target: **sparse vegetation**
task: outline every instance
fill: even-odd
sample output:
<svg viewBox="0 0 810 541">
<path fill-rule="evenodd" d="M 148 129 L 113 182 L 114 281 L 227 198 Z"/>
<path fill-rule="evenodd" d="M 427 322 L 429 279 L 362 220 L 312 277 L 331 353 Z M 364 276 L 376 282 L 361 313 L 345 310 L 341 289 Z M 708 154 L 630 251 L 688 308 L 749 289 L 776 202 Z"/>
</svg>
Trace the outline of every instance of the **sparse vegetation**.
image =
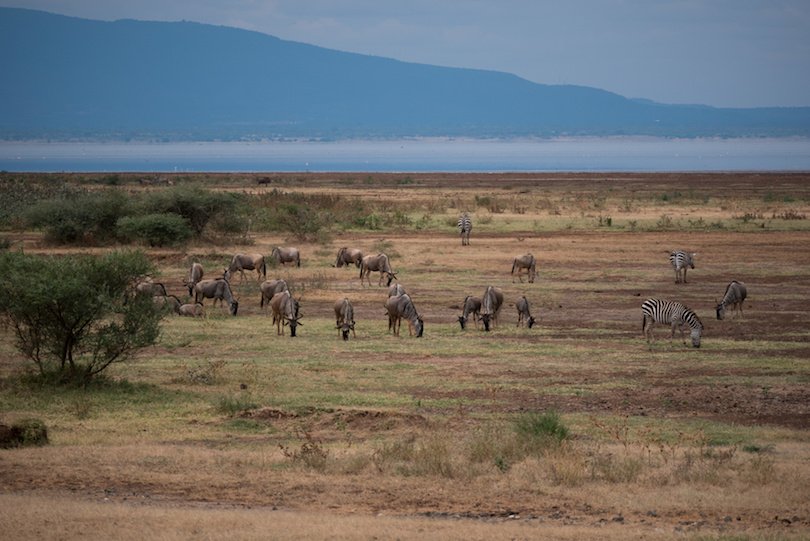
<svg viewBox="0 0 810 541">
<path fill-rule="evenodd" d="M 772 213 L 808 213 L 804 184 L 775 175 L 768 189 L 793 195 L 794 203 L 764 206 L 761 178 L 733 176 L 734 195 L 727 196 L 728 178 L 637 178 L 632 187 L 592 188 L 580 178 L 516 176 L 489 191 L 471 175 L 462 184 L 415 174 L 404 191 L 393 174 L 371 178 L 290 174 L 272 177 L 272 185 L 257 187 L 255 177 L 207 176 L 198 180 L 215 190 L 237 193 L 238 215 L 250 218 L 254 251 L 263 252 L 293 236 L 276 214 L 286 203 L 307 209 L 334 241 L 296 240 L 305 260 L 304 268 L 276 267 L 268 277 L 284 277 L 301 298 L 304 325 L 295 339 L 277 336 L 269 315 L 260 310 L 255 277 L 233 286 L 241 305 L 236 318 L 206 304 L 208 319 L 166 317 L 158 341 L 81 386 L 54 385 L 15 349 L 13 328 L 0 341 L 0 408 L 8 423 L 31 416 L 45 421 L 53 447 L 3 452 L 3 505 L 22 494 L 58 503 L 105 494 L 105 521 L 119 504 L 129 509 L 117 528 L 131 526 L 133 506 L 187 518 L 190 506 L 211 514 L 210 501 L 240 506 L 238 523 L 256 515 L 241 507 L 291 509 L 308 520 L 316 508 L 333 524 L 340 512 L 360 516 L 401 515 L 429 530 L 493 527 L 491 538 L 503 537 L 510 524 L 526 526 L 515 538 L 538 536 L 555 527 L 571 537 L 618 539 L 648 535 L 758 537 L 757 531 L 801 539 L 809 528 L 802 511 L 810 478 L 802 401 L 810 378 L 806 360 L 808 260 L 802 246 L 808 220 L 775 218 Z M 356 269 L 331 269 L 336 249 L 343 244 L 386 254 L 426 320 L 425 338 L 391 337 L 382 308 L 385 288 L 359 286 Z M 643 344 L 638 322 L 642 298 L 658 294 L 688 299 L 708 327 L 702 349 L 685 348 L 660 328 L 654 353 Z M 184 299 L 182 280 L 192 259 L 214 276 L 238 249 L 229 239 L 211 242 L 211 221 L 202 236 L 172 249 L 147 250 L 156 265 L 147 271 Z M 508 296 L 501 325 L 491 333 L 459 328 L 455 320 L 463 295 L 480 293 L 484 283 L 501 284 Z M 713 313 L 714 300 L 730 277 L 746 280 L 753 294 L 744 318 L 717 322 Z M 49 245 L 39 233 L 9 227 L 4 236 L 27 255 L 105 250 Z M 460 248 L 455 228 L 459 209 L 476 209 L 476 195 L 500 201 L 503 214 L 479 207 L 470 247 Z M 345 294 L 356 307 L 357 338 L 344 342 L 337 336 L 331 304 Z M 684 247 L 700 253 L 687 285 L 674 287 L 666 250 Z M 70 189 L 162 191 L 195 181 L 173 176 L 174 186 L 144 188 L 125 173 L 112 180 L 77 183 Z M 537 284 L 509 280 L 510 258 L 529 251 L 539 257 Z M 539 321 L 532 330 L 515 328 L 514 298 L 526 294 Z M 376 230 L 358 223 L 373 213 Z M 747 213 L 766 217 L 742 221 Z"/>
</svg>

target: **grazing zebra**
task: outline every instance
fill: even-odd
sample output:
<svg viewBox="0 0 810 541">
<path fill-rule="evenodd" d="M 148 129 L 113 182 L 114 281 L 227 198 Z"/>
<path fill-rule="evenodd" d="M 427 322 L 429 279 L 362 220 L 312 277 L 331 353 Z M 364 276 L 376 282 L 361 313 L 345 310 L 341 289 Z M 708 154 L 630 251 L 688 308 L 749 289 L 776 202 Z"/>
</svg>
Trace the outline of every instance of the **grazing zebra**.
<svg viewBox="0 0 810 541">
<path fill-rule="evenodd" d="M 472 222 L 471 217 L 466 212 L 459 217 L 457 225 L 460 233 L 462 245 L 469 245 L 470 234 L 472 229 Z"/>
<path fill-rule="evenodd" d="M 726 307 L 731 305 L 732 309 L 732 318 L 738 308 L 741 316 L 743 315 L 742 305 L 747 296 L 747 289 L 744 283 L 732 280 L 727 287 L 723 298 L 721 302 L 717 304 L 716 311 L 718 320 L 724 319 Z"/>
<path fill-rule="evenodd" d="M 691 330 L 691 338 L 693 347 L 699 348 L 703 325 L 695 312 L 679 302 L 656 299 L 651 298 L 644 301 L 642 305 L 642 329 L 650 347 L 653 340 L 653 327 L 656 322 L 671 324 L 671 340 L 674 336 L 676 327 L 680 330 L 682 339 L 685 345 L 684 326 L 688 325 Z"/>
<path fill-rule="evenodd" d="M 680 250 L 670 252 L 669 258 L 675 273 L 675 283 L 686 283 L 686 278 L 687 268 L 695 269 L 694 259 L 697 254 L 687 252 Z"/>
</svg>

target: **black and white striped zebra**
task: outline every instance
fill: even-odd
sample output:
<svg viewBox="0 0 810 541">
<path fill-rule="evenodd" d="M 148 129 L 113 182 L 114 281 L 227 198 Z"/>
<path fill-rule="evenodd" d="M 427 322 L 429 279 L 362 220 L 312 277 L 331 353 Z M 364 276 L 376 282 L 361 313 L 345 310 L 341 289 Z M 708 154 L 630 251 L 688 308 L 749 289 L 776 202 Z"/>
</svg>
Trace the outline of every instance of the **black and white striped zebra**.
<svg viewBox="0 0 810 541">
<path fill-rule="evenodd" d="M 682 339 L 685 345 L 684 327 L 688 325 L 691 330 L 691 338 L 693 347 L 700 347 L 701 336 L 703 325 L 695 312 L 679 302 L 651 298 L 644 301 L 642 305 L 642 330 L 647 341 L 651 346 L 653 339 L 653 328 L 655 323 L 671 324 L 671 335 L 670 339 L 674 338 L 676 328 L 680 329 Z"/>
<path fill-rule="evenodd" d="M 670 252 L 670 261 L 675 273 L 675 283 L 686 283 L 686 278 L 687 268 L 695 268 L 694 260 L 697 254 L 695 253 L 691 253 L 681 250 L 680 250 Z"/>
<path fill-rule="evenodd" d="M 726 307 L 730 306 L 732 307 L 732 317 L 738 308 L 741 316 L 743 315 L 742 305 L 747 296 L 747 289 L 744 283 L 732 280 L 727 287 L 723 298 L 721 302 L 717 304 L 716 311 L 718 320 L 724 319 L 725 315 Z"/>
<path fill-rule="evenodd" d="M 464 213 L 459 217 L 457 225 L 460 233 L 462 245 L 469 245 L 470 241 L 470 235 L 472 228 L 472 222 L 471 218 L 468 213 Z"/>
</svg>

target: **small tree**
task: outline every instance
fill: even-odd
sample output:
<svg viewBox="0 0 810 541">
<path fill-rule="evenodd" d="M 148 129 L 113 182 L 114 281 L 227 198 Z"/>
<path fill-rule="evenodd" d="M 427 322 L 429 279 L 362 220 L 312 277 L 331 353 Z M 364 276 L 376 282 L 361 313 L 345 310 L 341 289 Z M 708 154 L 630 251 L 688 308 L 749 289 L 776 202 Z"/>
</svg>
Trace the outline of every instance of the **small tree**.
<svg viewBox="0 0 810 541">
<path fill-rule="evenodd" d="M 0 305 L 0 315 L 16 336 L 18 349 L 34 363 L 43 377 L 53 377 L 62 382 L 73 381 L 85 384 L 113 363 L 126 360 L 138 349 L 155 343 L 159 334 L 159 323 L 162 313 L 148 296 L 131 296 L 132 287 L 137 278 L 153 270 L 147 258 L 140 252 L 112 253 L 102 256 L 73 256 L 61 257 L 33 256 L 17 252 L 0 254 L 0 295 L 4 300 Z"/>
</svg>

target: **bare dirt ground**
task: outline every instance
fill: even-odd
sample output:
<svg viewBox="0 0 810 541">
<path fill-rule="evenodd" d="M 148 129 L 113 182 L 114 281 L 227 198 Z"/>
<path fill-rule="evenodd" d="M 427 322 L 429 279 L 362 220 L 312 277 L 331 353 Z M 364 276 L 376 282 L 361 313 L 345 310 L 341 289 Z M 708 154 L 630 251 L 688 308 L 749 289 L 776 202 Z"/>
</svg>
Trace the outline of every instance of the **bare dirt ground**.
<svg viewBox="0 0 810 541">
<path fill-rule="evenodd" d="M 703 229 L 651 231 L 561 229 L 490 232 L 479 226 L 472 237 L 476 276 L 460 284 L 453 282 L 451 268 L 464 253 L 456 238 L 433 233 L 379 234 L 395 247 L 401 261 L 409 262 L 401 279 L 417 292 L 427 329 L 456 319 L 462 297 L 492 283 L 502 284 L 509 302 L 528 291 L 542 331 L 509 336 L 514 348 L 548 342 L 567 349 L 603 347 L 604 356 L 579 365 L 566 355 L 543 364 L 505 367 L 494 359 L 423 355 L 408 361 L 463 385 L 416 384 L 408 392 L 416 401 L 457 401 L 458 415 L 436 421 L 429 407 L 411 411 L 342 408 L 295 411 L 267 406 L 244 415 L 287 434 L 304 422 L 318 442 L 344 442 L 348 430 L 358 443 L 425 430 L 455 432 L 478 418 L 552 409 L 568 415 L 704 421 L 778 433 L 780 454 L 790 457 L 780 474 L 807 477 L 810 418 L 810 343 L 810 232 Z M 111 448 L 57 446 L 27 451 L 0 451 L 0 504 L 10 511 L 0 522 L 14 538 L 173 538 L 474 539 L 661 539 L 735 535 L 741 539 L 802 538 L 810 534 L 810 499 L 807 489 L 792 487 L 778 497 L 736 490 L 734 485 L 698 486 L 697 490 L 601 484 L 568 490 L 538 485 L 518 470 L 498 480 L 492 477 L 435 480 L 404 476 L 382 476 L 366 471 L 345 475 L 265 470 L 251 478 L 231 462 L 270 460 L 276 450 L 240 458 L 222 442 L 151 441 L 139 449 L 136 439 Z M 288 175 L 269 175 L 270 185 L 257 187 L 242 175 L 233 180 L 251 190 L 288 189 L 343 193 L 364 190 L 364 197 L 428 199 L 457 197 L 459 193 L 541 192 L 575 202 L 597 193 L 618 200 L 641 201 L 660 193 L 697 193 L 694 200 L 604 210 L 616 220 L 654 220 L 666 212 L 682 220 L 700 217 L 707 221 L 748 211 L 775 212 L 784 193 L 809 205 L 810 174 L 625 174 L 375 175 L 375 185 L 365 190 L 361 175 L 299 174 L 290 187 Z M 668 328 L 657 328 L 658 348 L 642 355 L 640 302 L 651 296 L 682 299 L 699 313 L 705 327 L 705 346 L 720 362 L 671 362 L 681 349 L 678 338 L 668 346 Z M 329 318 L 336 290 L 353 294 L 359 315 L 379 319 L 377 292 L 362 288 L 352 271 L 330 270 L 335 286 L 310 293 L 307 317 Z M 714 303 L 732 277 L 750 285 L 745 317 L 721 322 L 714 319 Z M 530 251 L 540 259 L 538 284 L 513 283 L 503 260 Z M 675 285 L 665 252 L 684 246 L 700 255 L 687 285 Z M 186 252 L 155 252 L 163 267 L 174 270 L 185 264 Z M 342 235 L 335 246 L 369 243 L 367 234 Z M 253 248 L 261 252 L 284 239 L 261 235 Z M 32 250 L 43 249 L 36 235 L 21 234 L 18 239 Z M 602 214 L 603 209 L 564 210 L 574 218 Z M 398 361 L 393 358 L 354 361 L 354 366 L 372 370 L 374 363 Z M 509 305 L 502 325 L 514 326 L 514 308 Z M 243 315 L 259 314 L 259 307 L 244 302 Z M 764 341 L 770 344 L 764 357 L 755 356 Z M 300 272 L 304 278 L 328 258 Z M 720 200 L 717 204 L 701 205 L 699 198 Z M 483 340 L 482 334 L 468 331 L 470 340 Z M 632 362 L 622 363 L 623 354 L 634 355 Z M 169 287 L 182 289 L 180 277 Z M 311 255 L 318 247 L 302 246 Z"/>
</svg>

